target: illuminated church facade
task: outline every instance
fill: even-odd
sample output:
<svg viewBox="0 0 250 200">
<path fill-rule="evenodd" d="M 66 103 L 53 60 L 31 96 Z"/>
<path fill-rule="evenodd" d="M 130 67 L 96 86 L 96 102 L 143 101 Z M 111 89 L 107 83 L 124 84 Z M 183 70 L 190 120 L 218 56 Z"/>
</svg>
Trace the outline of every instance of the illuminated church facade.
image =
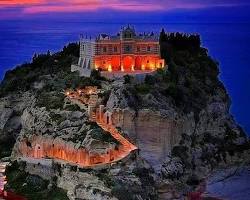
<svg viewBox="0 0 250 200">
<path fill-rule="evenodd" d="M 74 71 L 79 71 L 81 76 L 89 76 L 92 69 L 98 69 L 103 72 L 118 73 L 122 72 L 127 73 L 142 73 L 147 72 L 154 71 L 165 66 L 164 59 L 161 59 L 160 52 L 159 37 L 153 33 L 149 34 L 136 34 L 134 27 L 128 25 L 127 27 L 123 27 L 118 34 L 114 36 L 110 36 L 106 34 L 100 34 L 96 39 L 86 38 L 81 37 L 80 42 L 80 55 L 79 60 L 77 65 L 72 65 L 71 70 Z"/>
</svg>

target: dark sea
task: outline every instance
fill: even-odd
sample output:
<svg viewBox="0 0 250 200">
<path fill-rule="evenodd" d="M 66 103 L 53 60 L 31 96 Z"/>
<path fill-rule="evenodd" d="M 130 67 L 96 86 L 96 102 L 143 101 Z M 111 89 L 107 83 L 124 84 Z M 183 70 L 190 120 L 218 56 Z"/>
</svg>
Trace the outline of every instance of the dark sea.
<svg viewBox="0 0 250 200">
<path fill-rule="evenodd" d="M 223 81 L 232 100 L 231 112 L 239 124 L 250 134 L 250 120 L 249 116 L 250 112 L 250 33 L 250 23 L 244 22 L 209 22 L 205 23 L 195 22 L 190 23 L 185 21 L 178 23 L 173 20 L 163 23 L 164 19 L 160 19 L 161 23 L 150 21 L 152 22 L 133 23 L 138 32 L 149 32 L 153 31 L 158 32 L 164 27 L 167 31 L 177 31 L 191 33 L 199 33 L 202 38 L 202 43 L 204 47 L 208 48 L 211 56 L 220 63 L 220 79 Z M 3 78 L 5 71 L 14 67 L 15 65 L 30 61 L 34 53 L 38 53 L 50 51 L 55 52 L 59 50 L 66 44 L 70 42 L 78 41 L 79 34 L 87 34 L 93 37 L 100 33 L 111 33 L 116 34 L 122 25 L 126 24 L 122 22 L 86 22 L 82 19 L 68 20 L 55 19 L 53 20 L 39 18 L 35 20 L 19 20 L 15 19 L 9 20 L 0 20 L 0 76 Z"/>
</svg>

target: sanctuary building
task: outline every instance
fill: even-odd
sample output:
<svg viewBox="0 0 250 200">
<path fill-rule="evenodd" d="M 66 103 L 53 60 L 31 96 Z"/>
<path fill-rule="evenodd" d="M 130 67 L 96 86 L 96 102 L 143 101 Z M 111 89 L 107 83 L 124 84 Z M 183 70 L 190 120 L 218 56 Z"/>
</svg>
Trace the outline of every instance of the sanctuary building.
<svg viewBox="0 0 250 200">
<path fill-rule="evenodd" d="M 136 34 L 134 27 L 128 25 L 127 27 L 123 27 L 117 35 L 112 36 L 105 34 L 101 34 L 95 39 L 89 38 L 85 38 L 81 35 L 80 42 L 80 55 L 79 60 L 77 65 L 71 65 L 71 71 L 79 71 L 81 76 L 89 76 L 92 69 L 98 69 L 103 72 L 118 73 L 141 73 L 150 72 L 165 66 L 164 59 L 161 59 L 160 52 L 159 37 L 153 33 L 147 34 Z"/>
</svg>

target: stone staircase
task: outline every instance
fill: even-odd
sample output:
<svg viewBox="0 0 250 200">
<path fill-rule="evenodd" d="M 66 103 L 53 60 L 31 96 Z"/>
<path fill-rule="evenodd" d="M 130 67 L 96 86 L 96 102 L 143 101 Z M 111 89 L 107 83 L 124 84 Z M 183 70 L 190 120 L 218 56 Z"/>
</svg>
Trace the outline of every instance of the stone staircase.
<svg viewBox="0 0 250 200">
<path fill-rule="evenodd" d="M 98 125 L 104 130 L 110 133 L 112 136 L 114 138 L 122 144 L 122 148 L 128 152 L 129 154 L 132 151 L 137 149 L 137 147 L 131 143 L 121 135 L 117 129 L 111 125 L 108 125 L 102 122 L 97 122 Z"/>
<path fill-rule="evenodd" d="M 114 138 L 121 144 L 118 151 L 119 153 L 115 159 L 115 161 L 121 160 L 122 159 L 126 157 L 133 151 L 139 148 L 136 147 L 136 146 L 131 143 L 125 138 L 121 135 L 121 134 L 113 125 L 107 124 L 102 121 L 102 119 L 97 118 L 96 113 L 97 112 L 92 111 L 89 117 L 90 121 L 96 122 L 103 130 L 111 134 L 113 138 Z M 95 108 L 98 100 L 98 95 L 91 95 L 88 103 L 89 107 Z M 71 99 L 72 100 L 74 99 L 80 101 L 78 102 L 82 102 L 80 97 L 77 96 Z M 114 162 L 113 160 L 112 162 Z"/>
<path fill-rule="evenodd" d="M 96 113 L 94 112 L 92 112 L 91 117 L 90 116 L 91 121 L 96 122 Z"/>
</svg>

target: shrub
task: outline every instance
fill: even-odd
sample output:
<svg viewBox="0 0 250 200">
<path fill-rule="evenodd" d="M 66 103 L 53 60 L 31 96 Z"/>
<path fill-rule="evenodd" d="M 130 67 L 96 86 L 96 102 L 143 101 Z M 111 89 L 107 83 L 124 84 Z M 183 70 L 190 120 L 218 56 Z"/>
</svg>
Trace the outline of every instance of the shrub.
<svg viewBox="0 0 250 200">
<path fill-rule="evenodd" d="M 99 128 L 92 129 L 91 134 L 92 138 L 94 138 L 94 139 L 109 143 L 112 143 L 119 144 L 119 141 L 118 141 L 112 137 L 110 133 L 106 132 L 100 128 L 98 127 Z"/>
<path fill-rule="evenodd" d="M 107 187 L 110 188 L 116 185 L 115 184 L 115 183 L 111 176 L 108 174 L 107 175 L 107 171 L 99 171 L 101 172 L 96 175 L 98 176 L 100 180 L 102 180 Z"/>
<path fill-rule="evenodd" d="M 120 200 L 133 200 L 134 198 L 131 192 L 131 189 L 130 189 L 123 185 L 116 184 L 112 189 L 111 194 L 116 197 Z"/>
<path fill-rule="evenodd" d="M 122 78 L 124 78 L 124 84 L 130 84 L 131 82 L 132 77 L 130 75 L 126 75 Z"/>
<path fill-rule="evenodd" d="M 46 107 L 47 110 L 54 109 L 62 109 L 64 104 L 64 99 L 65 97 L 63 93 L 58 92 L 54 92 L 46 93 L 48 92 L 43 92 L 39 94 L 38 93 L 36 105 L 39 107 Z"/>
<path fill-rule="evenodd" d="M 106 91 L 105 92 L 101 94 L 102 102 L 103 105 L 106 105 L 109 99 L 111 92 L 110 90 Z"/>
<path fill-rule="evenodd" d="M 39 77 L 46 75 L 53 77 L 57 75 L 63 74 L 63 76 L 70 73 L 70 67 L 73 59 L 75 58 L 76 54 L 78 54 L 77 57 L 79 56 L 78 51 L 79 53 L 78 44 L 71 43 L 67 46 L 61 52 L 51 55 L 50 51 L 46 54 L 38 54 L 40 55 L 35 54 L 33 58 L 31 63 L 25 63 L 19 66 L 12 70 L 7 71 L 5 75 L 4 79 L 1 83 L 0 95 L 3 96 L 12 92 L 19 91 L 26 91 L 31 89 L 33 83 L 39 79 Z"/>
<path fill-rule="evenodd" d="M 22 170 L 20 170 L 20 168 L 19 164 L 15 161 L 12 165 L 7 167 L 6 171 L 6 175 L 8 180 L 8 184 L 6 186 L 6 191 L 10 190 L 15 193 L 18 194 L 22 195 L 29 199 L 33 200 L 34 199 L 45 200 L 49 199 L 54 200 L 68 200 L 67 195 L 65 191 L 61 189 L 54 187 L 51 191 L 47 189 L 48 187 L 49 181 L 45 180 L 44 180 L 38 176 L 32 175 L 29 174 Z"/>
<path fill-rule="evenodd" d="M 59 124 L 65 120 L 66 120 L 62 115 L 51 112 L 50 115 L 51 120 L 57 123 L 58 124 Z"/>
<path fill-rule="evenodd" d="M 148 94 L 150 91 L 151 90 L 151 86 L 147 84 L 138 84 L 136 85 L 135 86 L 136 92 L 140 94 Z"/>
<path fill-rule="evenodd" d="M 71 105 L 73 104 L 69 105 L 68 104 L 65 108 L 65 110 L 72 111 L 79 111 L 80 109 L 81 108 L 77 105 L 75 104 Z"/>
<path fill-rule="evenodd" d="M 157 81 L 155 77 L 151 75 L 146 75 L 145 80 L 144 79 L 145 84 L 152 85 L 154 85 Z"/>
</svg>

